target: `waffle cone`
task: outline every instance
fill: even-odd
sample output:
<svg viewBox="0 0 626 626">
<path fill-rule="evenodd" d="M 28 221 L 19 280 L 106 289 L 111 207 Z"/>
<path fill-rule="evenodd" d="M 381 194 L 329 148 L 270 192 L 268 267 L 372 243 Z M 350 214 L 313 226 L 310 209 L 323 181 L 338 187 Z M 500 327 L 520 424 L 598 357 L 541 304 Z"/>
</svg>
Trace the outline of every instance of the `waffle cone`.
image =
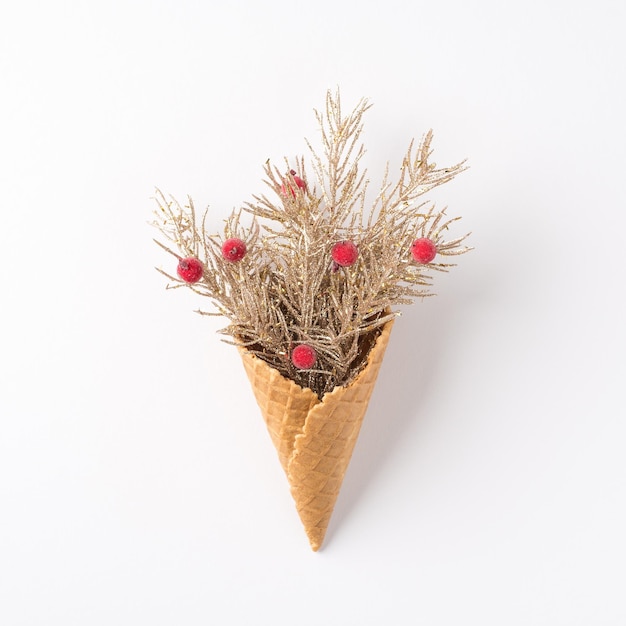
<svg viewBox="0 0 626 626">
<path fill-rule="evenodd" d="M 351 457 L 385 352 L 393 322 L 386 323 L 369 353 L 366 364 L 353 381 L 324 395 L 322 400 L 310 389 L 300 387 L 293 381 L 284 377 L 276 370 L 244 349 L 240 349 L 243 363 L 282 466 L 287 476 L 296 507 L 313 550 L 317 551 L 321 545 Z"/>
</svg>

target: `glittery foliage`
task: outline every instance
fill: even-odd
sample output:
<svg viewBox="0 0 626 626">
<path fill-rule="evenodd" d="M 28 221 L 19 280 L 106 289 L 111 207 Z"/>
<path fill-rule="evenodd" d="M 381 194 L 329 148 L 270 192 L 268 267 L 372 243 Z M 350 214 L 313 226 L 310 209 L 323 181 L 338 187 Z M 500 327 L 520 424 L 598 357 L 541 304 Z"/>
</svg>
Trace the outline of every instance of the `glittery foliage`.
<svg viewBox="0 0 626 626">
<path fill-rule="evenodd" d="M 445 271 L 453 264 L 442 262 L 469 249 L 462 244 L 467 235 L 446 239 L 450 223 L 457 221 L 421 198 L 431 189 L 448 181 L 465 169 L 463 162 L 440 170 L 430 161 L 432 134 L 430 130 L 417 146 L 412 140 L 402 162 L 398 178 L 392 181 L 387 166 L 379 191 L 368 205 L 368 178 L 360 164 L 366 150 L 361 143 L 362 117 L 370 105 L 363 99 L 349 115 L 342 115 L 339 93 L 327 93 L 325 110 L 316 113 L 321 133 L 321 151 L 306 142 L 311 152 L 312 174 L 307 173 L 303 157 L 281 169 L 268 162 L 264 167 L 268 195 L 255 196 L 227 218 L 223 234 L 209 234 L 205 228 L 206 214 L 198 217 L 191 198 L 185 206 L 157 191 L 156 225 L 164 236 L 155 242 L 176 258 L 196 257 L 205 265 L 201 280 L 192 284 L 183 281 L 173 272 L 160 271 L 170 280 L 169 287 L 185 287 L 212 301 L 211 311 L 198 311 L 204 315 L 222 315 L 231 322 L 222 331 L 233 344 L 242 345 L 301 386 L 310 388 L 320 396 L 337 386 L 348 384 L 362 366 L 382 326 L 397 314 L 393 307 L 430 294 L 430 271 Z M 438 252 L 433 262 L 423 265 L 415 262 L 410 252 L 413 240 L 424 237 L 434 241 Z M 318 358 L 312 370 L 296 370 L 289 357 L 294 347 L 305 343 L 313 348 Z M 348 240 L 358 247 L 356 263 L 344 268 L 333 262 L 331 252 L 336 242 Z M 233 237 L 246 242 L 246 255 L 236 263 L 226 261 L 222 254 L 222 244 Z"/>
</svg>

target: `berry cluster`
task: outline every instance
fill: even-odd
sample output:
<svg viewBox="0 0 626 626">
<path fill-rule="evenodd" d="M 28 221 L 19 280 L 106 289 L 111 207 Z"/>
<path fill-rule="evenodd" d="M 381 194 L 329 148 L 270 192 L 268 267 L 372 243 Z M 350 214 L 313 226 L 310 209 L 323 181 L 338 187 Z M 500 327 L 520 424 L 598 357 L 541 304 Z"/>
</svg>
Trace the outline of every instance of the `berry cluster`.
<svg viewBox="0 0 626 626">
<path fill-rule="evenodd" d="M 439 169 L 430 159 L 432 132 L 427 132 L 419 143 L 410 142 L 395 182 L 387 170 L 371 205 L 366 172 L 358 167 L 366 149 L 359 143 L 363 115 L 370 105 L 363 99 L 350 114 L 344 116 L 338 94 L 327 93 L 325 109 L 317 112 L 323 151 L 317 152 L 311 147 L 315 186 L 310 185 L 303 157 L 297 160 L 293 169 L 281 169 L 268 160 L 264 165 L 265 183 L 274 193 L 255 195 L 227 218 L 222 237 L 205 231 L 205 218 L 197 218 L 191 198 L 186 207 L 157 191 L 156 225 L 171 244 L 158 244 L 178 260 L 177 274 L 164 276 L 189 286 L 194 292 L 209 299 L 216 310 L 201 314 L 225 316 L 230 324 L 222 330 L 238 344 L 302 386 L 312 389 L 320 398 L 334 387 L 347 384 L 360 370 L 378 331 L 397 314 L 394 307 L 430 293 L 428 270 L 446 271 L 455 264 L 445 261 L 470 249 L 462 244 L 466 236 L 447 238 L 448 228 L 455 220 L 422 199 L 424 193 L 449 181 L 466 168 L 463 162 Z M 243 225 L 240 220 L 243 211 L 252 216 L 251 225 Z"/>
<path fill-rule="evenodd" d="M 350 267 L 356 263 L 358 256 L 358 247 L 348 239 L 334 244 L 331 253 L 333 263 L 341 267 Z M 201 261 L 194 257 L 180 258 L 177 269 L 178 276 L 187 283 L 196 283 L 203 277 L 204 267 Z M 434 242 L 427 238 L 419 238 L 414 241 L 411 247 L 411 255 L 416 262 L 422 264 L 431 263 L 437 254 L 437 248 Z M 222 247 L 222 255 L 225 260 L 232 263 L 237 263 L 243 259 L 247 251 L 246 243 L 239 238 L 232 238 L 225 241 Z"/>
</svg>

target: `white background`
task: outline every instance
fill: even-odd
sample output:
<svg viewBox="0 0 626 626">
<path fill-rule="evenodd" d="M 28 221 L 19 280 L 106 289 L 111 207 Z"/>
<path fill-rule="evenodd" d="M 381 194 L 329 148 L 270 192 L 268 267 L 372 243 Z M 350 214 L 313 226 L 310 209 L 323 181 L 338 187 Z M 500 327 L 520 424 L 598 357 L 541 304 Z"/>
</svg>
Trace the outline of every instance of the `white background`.
<svg viewBox="0 0 626 626">
<path fill-rule="evenodd" d="M 624 263 L 626 139 L 624 77 L 626 11 L 623 1 L 416 2 L 230 2 L 109 0 L 84 2 L 5 2 L 0 10 L 0 268 L 2 291 L 0 342 L 0 622 L 3 626 L 76 625 L 324 624 L 525 625 L 622 625 L 626 623 L 626 432 L 624 402 Z M 304 136 L 318 142 L 313 112 L 338 85 L 347 110 L 365 95 L 376 105 L 365 117 L 370 177 L 377 182 L 387 159 L 397 163 L 410 138 L 435 128 L 435 161 L 444 166 L 468 157 L 471 169 L 432 196 L 463 219 L 456 232 L 472 231 L 472 251 L 451 274 L 436 276 L 438 297 L 414 304 L 397 321 L 381 375 L 322 552 L 312 554 L 237 355 L 214 334 L 221 324 L 191 312 L 203 303 L 184 291 L 168 292 L 154 265 L 172 270 L 149 225 L 154 187 L 211 208 L 213 224 L 261 190 L 262 162 L 306 153 Z"/>
</svg>

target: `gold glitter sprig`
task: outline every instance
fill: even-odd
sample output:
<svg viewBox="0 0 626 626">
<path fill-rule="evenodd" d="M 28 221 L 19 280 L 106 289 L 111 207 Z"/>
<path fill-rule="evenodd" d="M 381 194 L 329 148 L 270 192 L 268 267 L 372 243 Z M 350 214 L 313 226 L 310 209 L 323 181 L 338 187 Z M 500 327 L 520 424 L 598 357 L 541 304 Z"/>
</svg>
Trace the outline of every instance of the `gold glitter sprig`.
<svg viewBox="0 0 626 626">
<path fill-rule="evenodd" d="M 267 162 L 264 167 L 265 179 L 271 194 L 256 196 L 228 218 L 222 235 L 206 233 L 206 214 L 198 220 L 191 198 L 185 206 L 157 191 L 156 225 L 167 243 L 156 242 L 177 259 L 198 258 L 204 266 L 200 280 L 191 283 L 161 270 L 173 287 L 187 287 L 213 301 L 213 310 L 201 314 L 225 316 L 231 323 L 221 331 L 236 345 L 242 345 L 303 387 L 311 388 L 320 396 L 337 386 L 347 384 L 361 368 L 381 326 L 398 314 L 392 308 L 412 302 L 415 297 L 431 296 L 429 270 L 447 271 L 453 264 L 430 261 L 418 263 L 411 252 L 415 239 L 427 239 L 442 257 L 461 254 L 470 249 L 463 245 L 466 235 L 446 240 L 448 227 L 459 218 L 448 219 L 445 212 L 420 199 L 426 192 L 450 180 L 466 168 L 464 162 L 440 170 L 431 161 L 432 130 L 427 133 L 417 147 L 412 140 L 405 155 L 398 180 L 392 183 L 387 166 L 379 192 L 370 209 L 366 210 L 367 179 L 359 164 L 366 150 L 359 140 L 363 129 L 362 117 L 371 105 L 363 99 L 347 117 L 342 115 L 339 94 L 327 93 L 325 111 L 315 113 L 321 129 L 322 155 L 318 155 L 309 142 L 316 184 L 308 179 L 304 159 L 298 159 L 292 170 L 287 159 L 285 172 Z M 295 346 L 302 344 L 312 347 L 318 357 L 312 369 L 297 369 L 289 358 Z M 333 245 L 345 241 L 353 243 L 359 254 L 353 264 L 341 265 L 332 260 Z M 232 238 L 245 242 L 245 256 L 235 264 L 224 258 L 221 247 Z M 241 225 L 242 211 L 252 215 L 250 227 Z"/>
</svg>

